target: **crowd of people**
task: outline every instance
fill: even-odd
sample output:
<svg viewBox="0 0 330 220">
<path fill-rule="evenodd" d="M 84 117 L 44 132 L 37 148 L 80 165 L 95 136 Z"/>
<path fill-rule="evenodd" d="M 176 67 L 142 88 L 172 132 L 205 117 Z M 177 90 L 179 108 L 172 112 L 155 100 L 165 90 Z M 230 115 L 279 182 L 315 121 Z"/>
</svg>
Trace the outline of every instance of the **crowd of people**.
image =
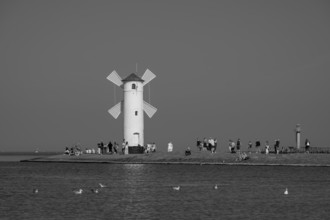
<svg viewBox="0 0 330 220">
<path fill-rule="evenodd" d="M 152 153 L 156 152 L 156 145 L 154 142 L 151 144 L 147 144 L 145 147 L 144 152 L 147 153 Z"/>
<path fill-rule="evenodd" d="M 66 147 L 65 148 L 64 154 L 72 156 L 78 156 L 82 154 L 118 154 L 120 150 L 119 149 L 119 145 L 117 142 L 113 142 L 109 141 L 107 145 L 102 141 L 97 144 L 97 148 L 87 148 L 83 152 L 80 144 L 75 144 L 72 148 Z M 270 142 L 265 140 L 264 148 L 262 148 L 261 141 L 257 139 L 254 144 L 255 148 L 255 153 L 262 153 L 266 154 L 273 153 L 278 154 L 285 153 L 289 153 L 291 150 L 280 145 L 280 139 L 276 139 L 272 148 Z M 244 152 L 252 153 L 253 144 L 250 140 L 247 145 L 247 151 L 241 151 L 242 147 L 242 143 L 239 137 L 236 142 L 230 139 L 229 138 L 228 147 L 230 153 L 237 153 L 239 156 L 239 160 L 244 160 L 248 158 L 247 154 Z M 216 138 L 210 138 L 204 138 L 201 140 L 197 138 L 196 144 L 199 151 L 209 151 L 212 153 L 216 153 L 218 145 L 218 142 Z M 143 153 L 152 153 L 156 152 L 156 145 L 153 141 L 153 143 L 143 146 Z M 128 142 L 123 139 L 121 146 L 121 150 L 120 154 L 124 155 L 129 154 L 129 147 Z M 305 141 L 305 152 L 309 154 L 311 144 L 307 138 Z M 173 152 L 173 146 L 172 142 L 168 142 L 168 152 Z M 189 147 L 185 151 L 185 155 L 187 156 L 191 155 L 191 151 Z"/>
<path fill-rule="evenodd" d="M 81 148 L 80 144 L 75 144 L 72 148 L 66 147 L 65 148 L 64 154 L 72 156 L 78 156 L 84 153 L 85 154 L 119 154 L 119 150 L 120 152 L 121 150 L 120 154 L 126 155 L 129 154 L 129 147 L 128 142 L 123 139 L 123 141 L 121 145 L 121 149 L 119 149 L 119 145 L 117 142 L 113 142 L 113 144 L 110 140 L 107 145 L 102 141 L 98 143 L 97 144 L 97 148 L 85 148 L 85 151 L 82 151 Z M 156 145 L 157 144 L 153 143 L 152 144 L 148 144 L 144 146 L 144 153 L 151 153 L 156 152 Z"/>
<path fill-rule="evenodd" d="M 228 145 L 230 154 L 231 153 L 236 153 L 241 152 L 242 145 L 241 142 L 240 138 L 237 138 L 239 139 L 235 142 L 230 139 Z M 264 149 L 261 149 L 261 142 L 260 140 L 256 140 L 255 143 L 255 152 L 258 153 L 262 153 L 269 154 L 270 152 L 270 146 L 269 141 L 265 141 Z M 280 152 L 280 141 L 279 139 L 276 139 L 274 145 L 274 153 L 278 154 L 281 152 L 285 152 L 283 146 Z M 251 152 L 252 150 L 253 144 L 250 140 L 248 143 L 248 152 Z"/>
<path fill-rule="evenodd" d="M 65 147 L 65 149 L 64 154 L 72 156 L 78 156 L 82 154 L 83 153 L 79 144 L 74 145 L 73 147 L 69 148 L 70 147 Z"/>
<path fill-rule="evenodd" d="M 214 139 L 210 137 L 211 138 L 204 138 L 203 141 L 199 140 L 199 138 L 197 138 L 197 146 L 200 151 L 203 151 L 208 150 L 212 152 L 210 153 L 216 153 L 217 145 L 217 139 Z"/>
<path fill-rule="evenodd" d="M 239 137 L 236 142 L 231 139 L 230 138 L 228 144 L 229 152 L 232 153 L 236 153 L 238 156 L 238 160 L 245 160 L 249 158 L 250 157 L 246 154 L 249 153 L 253 153 L 251 152 L 267 154 L 272 153 L 277 154 L 288 153 L 293 152 L 292 147 L 286 148 L 285 147 L 280 145 L 280 139 L 275 139 L 274 144 L 271 146 L 270 142 L 265 140 L 264 147 L 262 147 L 262 143 L 261 141 L 257 139 L 254 144 L 250 140 L 247 145 L 247 150 L 242 151 L 242 143 Z M 205 150 L 211 151 L 211 153 L 215 153 L 217 148 L 217 139 L 209 138 L 210 139 L 204 138 L 203 141 L 202 141 L 197 138 L 197 143 L 196 143 L 198 150 L 202 151 Z M 310 142 L 307 138 L 305 141 L 305 152 L 309 154 L 310 148 Z M 192 153 L 187 153 L 187 149 L 186 151 L 186 155 L 190 155 Z M 255 146 L 255 150 L 254 151 L 252 150 L 253 146 Z"/>
<path fill-rule="evenodd" d="M 265 140 L 264 148 L 262 148 L 262 146 L 261 141 L 257 139 L 254 144 L 255 148 L 255 153 L 263 153 L 267 154 L 272 153 L 279 154 L 284 153 L 288 153 L 290 152 L 292 147 L 286 148 L 284 146 L 280 146 L 280 139 L 275 139 L 274 143 L 272 148 L 271 145 L 268 140 L 266 142 Z M 230 139 L 228 144 L 229 152 L 232 153 L 236 153 L 241 152 L 242 144 L 241 145 L 241 141 L 238 137 L 238 140 L 235 142 Z M 307 138 L 305 141 L 305 152 L 309 154 L 310 146 L 310 142 Z M 252 151 L 253 143 L 250 141 L 248 143 L 247 150 L 250 154 Z"/>
</svg>

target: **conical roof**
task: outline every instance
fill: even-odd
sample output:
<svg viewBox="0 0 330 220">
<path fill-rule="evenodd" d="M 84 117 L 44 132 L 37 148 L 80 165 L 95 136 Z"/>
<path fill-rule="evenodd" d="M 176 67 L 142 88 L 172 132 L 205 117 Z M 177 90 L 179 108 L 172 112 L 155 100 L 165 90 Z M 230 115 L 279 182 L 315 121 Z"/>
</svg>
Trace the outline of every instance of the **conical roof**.
<svg viewBox="0 0 330 220">
<path fill-rule="evenodd" d="M 122 82 L 137 81 L 144 82 L 144 80 L 143 80 L 138 76 L 134 73 L 131 73 L 131 74 L 122 80 Z"/>
</svg>

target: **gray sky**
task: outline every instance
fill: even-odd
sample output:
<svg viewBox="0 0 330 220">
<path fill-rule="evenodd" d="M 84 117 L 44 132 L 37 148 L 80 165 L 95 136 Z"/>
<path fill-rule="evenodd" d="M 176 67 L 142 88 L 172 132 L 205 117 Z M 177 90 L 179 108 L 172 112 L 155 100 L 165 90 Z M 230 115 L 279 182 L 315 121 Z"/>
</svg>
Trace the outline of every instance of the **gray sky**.
<svg viewBox="0 0 330 220">
<path fill-rule="evenodd" d="M 157 143 L 158 148 L 164 149 L 170 140 L 176 147 L 193 146 L 197 137 L 217 137 L 222 147 L 227 147 L 228 139 L 241 138 L 243 145 L 258 138 L 262 141 L 269 140 L 272 144 L 277 137 L 285 145 L 294 145 L 294 127 L 299 122 L 302 127 L 302 141 L 308 136 L 313 146 L 329 146 L 328 131 L 330 106 L 329 102 L 330 38 L 330 5 L 329 1 L 167 1 L 0 1 L 0 104 L 0 149 L 4 151 L 30 151 L 37 147 L 43 151 L 59 151 L 78 142 L 87 147 L 96 147 L 96 142 L 114 140 L 121 141 L 123 134 L 122 115 L 116 120 L 106 111 L 114 105 L 114 85 L 105 79 L 114 68 L 123 78 L 135 71 L 136 61 L 140 77 L 147 67 L 158 76 L 150 83 L 151 103 L 159 110 L 151 120 L 145 116 L 145 140 Z M 122 98 L 121 90 L 117 88 L 117 102 Z M 144 99 L 148 100 L 147 88 Z"/>
</svg>

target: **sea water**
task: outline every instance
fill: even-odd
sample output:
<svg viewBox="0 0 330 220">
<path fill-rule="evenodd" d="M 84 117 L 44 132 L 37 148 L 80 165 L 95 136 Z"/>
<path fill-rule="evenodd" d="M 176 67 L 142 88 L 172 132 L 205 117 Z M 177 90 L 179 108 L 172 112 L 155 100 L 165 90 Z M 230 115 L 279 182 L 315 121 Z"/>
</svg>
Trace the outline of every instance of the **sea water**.
<svg viewBox="0 0 330 220">
<path fill-rule="evenodd" d="M 0 162 L 0 219 L 330 219 L 330 168 L 323 167 L 250 166 L 198 165 L 106 164 L 64 163 L 9 162 Z M 83 188 L 82 194 L 76 195 L 73 190 Z M 99 188 L 99 193 L 95 194 L 90 190 Z M 180 186 L 180 190 L 173 190 L 173 186 Z M 100 189 L 99 183 L 108 186 Z M 38 189 L 38 194 L 33 193 L 33 189 Z M 288 195 L 283 194 L 287 187 Z M 216 184 L 219 189 L 213 189 Z"/>
</svg>

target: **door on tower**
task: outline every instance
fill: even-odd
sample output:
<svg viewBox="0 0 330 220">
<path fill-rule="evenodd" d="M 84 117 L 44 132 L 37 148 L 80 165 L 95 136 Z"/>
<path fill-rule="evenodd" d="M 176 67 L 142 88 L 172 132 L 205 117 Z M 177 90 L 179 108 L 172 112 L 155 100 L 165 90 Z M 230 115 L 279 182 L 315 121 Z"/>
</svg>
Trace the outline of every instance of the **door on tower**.
<svg viewBox="0 0 330 220">
<path fill-rule="evenodd" d="M 136 133 L 133 133 L 133 141 L 132 146 L 138 146 L 139 145 L 139 141 L 140 135 L 138 132 L 134 132 Z"/>
</svg>

